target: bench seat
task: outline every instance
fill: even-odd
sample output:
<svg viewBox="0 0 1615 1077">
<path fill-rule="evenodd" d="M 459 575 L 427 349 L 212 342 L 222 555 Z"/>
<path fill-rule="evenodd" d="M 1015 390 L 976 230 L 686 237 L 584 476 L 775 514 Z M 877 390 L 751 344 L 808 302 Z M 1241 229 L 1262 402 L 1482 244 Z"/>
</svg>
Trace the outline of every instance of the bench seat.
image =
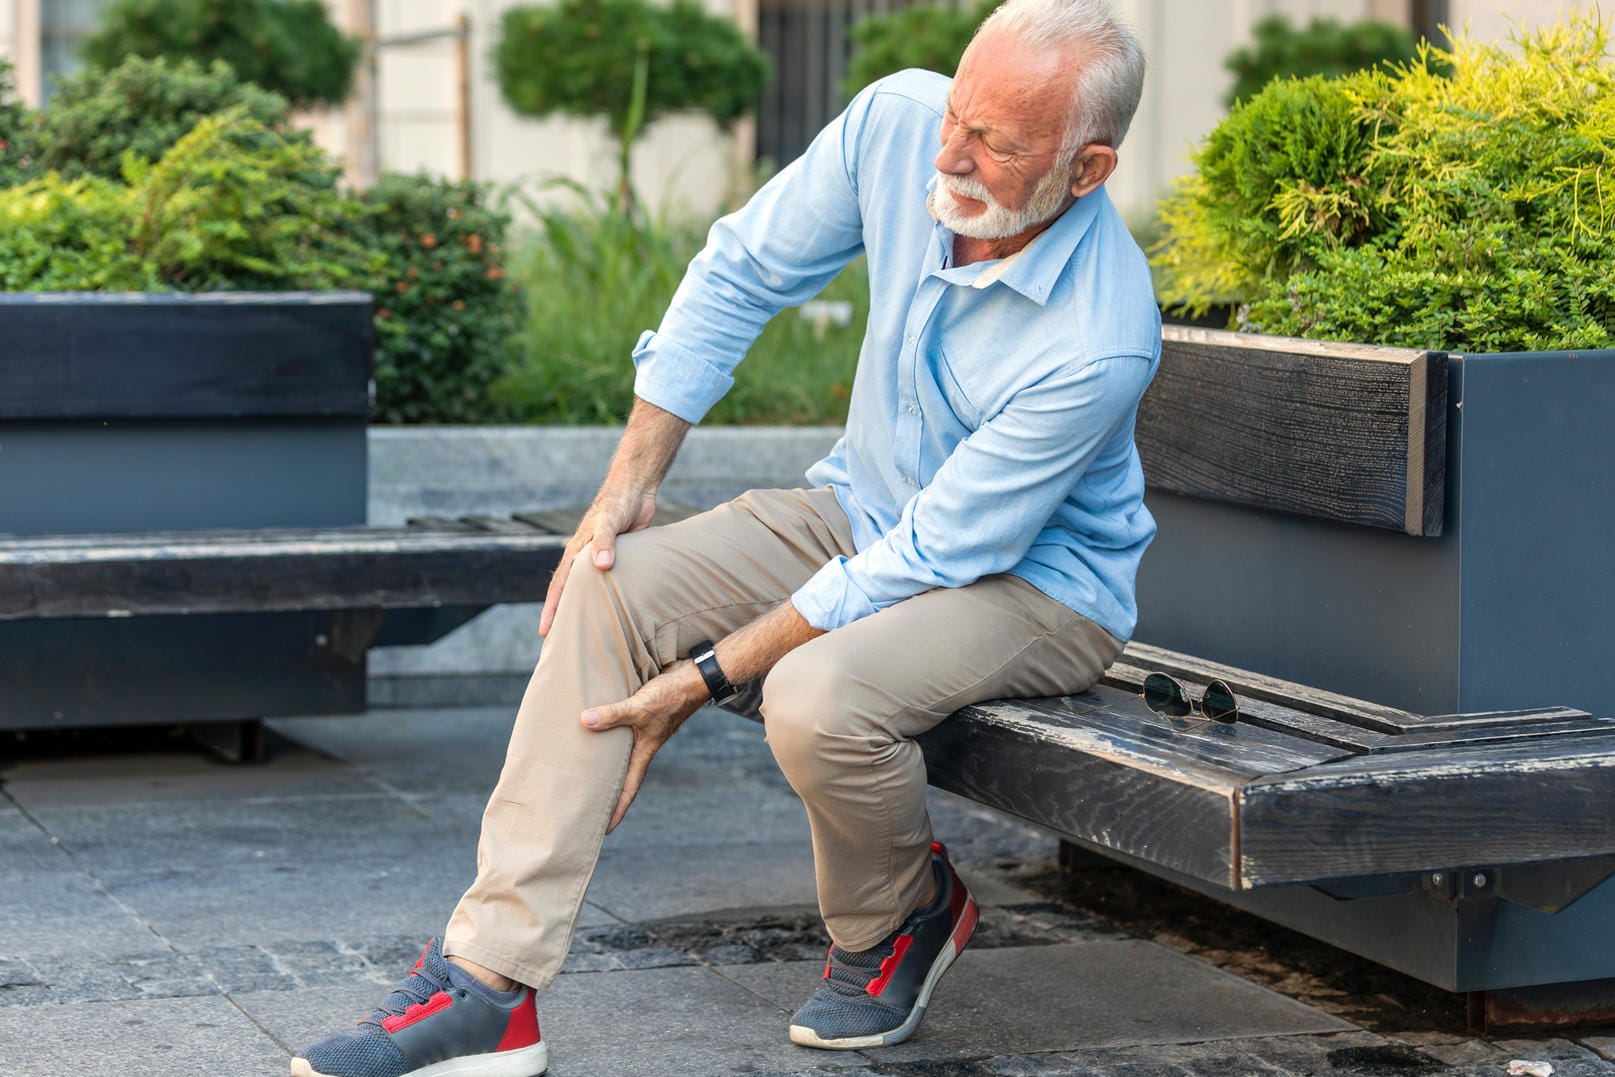
<svg viewBox="0 0 1615 1077">
<path fill-rule="evenodd" d="M 1615 854 L 1615 721 L 1568 708 L 1426 717 L 1134 643 L 1100 685 L 1078 695 L 974 704 L 920 739 L 933 783 L 1085 844 L 1229 891 L 1484 863 L 1520 863 Z M 358 655 L 376 640 L 389 613 L 540 600 L 580 511 L 575 509 L 455 520 L 425 518 L 406 527 L 35 537 L 0 540 L 0 620 L 48 620 L 329 610 L 342 651 Z M 1241 719 L 1234 725 L 1168 719 L 1147 710 L 1139 691 L 1151 670 L 1171 672 L 1197 690 L 1214 677 L 1227 681 L 1241 698 Z M 1504 805 L 1550 805 L 1559 825 L 1545 829 L 1536 810 L 1498 811 Z M 694 509 L 669 505 L 664 518 L 678 519 Z M 754 692 L 737 705 L 755 715 Z"/>
</svg>

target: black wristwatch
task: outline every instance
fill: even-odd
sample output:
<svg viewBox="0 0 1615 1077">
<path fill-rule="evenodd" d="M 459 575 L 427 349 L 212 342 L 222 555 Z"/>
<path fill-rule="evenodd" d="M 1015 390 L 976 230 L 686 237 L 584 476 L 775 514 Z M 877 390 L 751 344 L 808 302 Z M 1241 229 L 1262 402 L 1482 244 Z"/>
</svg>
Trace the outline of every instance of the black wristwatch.
<svg viewBox="0 0 1615 1077">
<path fill-rule="evenodd" d="M 717 704 L 725 703 L 739 694 L 739 690 L 729 681 L 716 660 L 714 643 L 709 640 L 702 640 L 693 645 L 690 656 L 703 678 L 711 696 L 711 702 Z"/>
</svg>

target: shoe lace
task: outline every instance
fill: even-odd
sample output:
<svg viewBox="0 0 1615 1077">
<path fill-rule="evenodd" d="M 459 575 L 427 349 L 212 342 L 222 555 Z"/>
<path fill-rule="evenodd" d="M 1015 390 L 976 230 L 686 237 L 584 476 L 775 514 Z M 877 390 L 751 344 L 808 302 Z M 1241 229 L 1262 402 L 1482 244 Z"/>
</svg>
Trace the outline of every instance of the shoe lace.
<svg viewBox="0 0 1615 1077">
<path fill-rule="evenodd" d="M 894 931 L 874 947 L 863 951 L 849 951 L 833 944 L 830 948 L 824 979 L 829 990 L 843 996 L 866 996 L 869 983 L 879 975 L 883 963 L 895 953 L 894 943 L 899 932 Z"/>
<path fill-rule="evenodd" d="M 445 977 L 441 977 L 430 971 L 423 964 L 418 968 L 414 969 L 369 1016 L 360 1020 L 359 1025 L 373 1025 L 380 1027 L 385 1018 L 404 1014 L 410 1006 L 422 1004 L 439 992 L 451 989 Z"/>
</svg>

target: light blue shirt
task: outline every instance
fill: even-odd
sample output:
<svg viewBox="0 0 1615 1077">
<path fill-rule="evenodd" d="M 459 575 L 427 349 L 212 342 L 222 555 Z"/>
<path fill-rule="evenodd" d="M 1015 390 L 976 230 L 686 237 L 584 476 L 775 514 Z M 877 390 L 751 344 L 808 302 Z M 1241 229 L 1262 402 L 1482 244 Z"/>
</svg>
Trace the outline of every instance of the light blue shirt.
<svg viewBox="0 0 1615 1077">
<path fill-rule="evenodd" d="M 1146 261 L 1102 188 L 1080 199 L 1017 256 L 960 267 L 952 265 L 953 233 L 932 219 L 925 205 L 950 81 L 936 74 L 908 70 L 872 85 L 739 211 L 716 222 L 656 332 L 643 335 L 635 352 L 637 396 L 695 423 L 731 387 L 733 370 L 770 317 L 813 296 L 859 253 L 867 255 L 872 301 L 844 437 L 805 476 L 811 485 L 832 487 L 851 521 L 857 554 L 829 561 L 791 597 L 796 608 L 816 629 L 833 630 L 931 588 L 964 586 L 993 573 L 1012 573 L 1126 641 L 1136 625 L 1135 577 L 1140 558 L 1155 531 L 1133 436 L 1137 405 L 1159 362 L 1160 324 Z"/>
</svg>

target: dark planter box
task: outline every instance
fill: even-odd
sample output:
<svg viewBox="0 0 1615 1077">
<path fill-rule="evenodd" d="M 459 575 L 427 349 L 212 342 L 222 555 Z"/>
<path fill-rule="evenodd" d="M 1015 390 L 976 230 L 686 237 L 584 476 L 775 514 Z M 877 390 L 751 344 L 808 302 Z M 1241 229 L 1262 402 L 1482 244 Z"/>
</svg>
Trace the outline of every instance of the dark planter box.
<svg viewBox="0 0 1615 1077">
<path fill-rule="evenodd" d="M 0 294 L 0 535 L 341 526 L 366 523 L 366 432 L 372 348 L 370 298 L 362 293 L 76 294 Z M 273 615 L 0 625 L 0 727 L 123 724 L 355 710 L 363 707 L 363 664 L 339 663 L 313 642 L 330 617 Z"/>
<path fill-rule="evenodd" d="M 1141 567 L 1139 640 L 1424 714 L 1565 705 L 1611 715 L 1607 683 L 1615 646 L 1615 444 L 1607 426 L 1615 409 L 1615 352 L 1425 356 L 1426 385 L 1392 369 L 1388 349 L 1279 341 L 1168 327 L 1160 375 L 1141 408 L 1138 441 L 1160 530 Z"/>
</svg>

